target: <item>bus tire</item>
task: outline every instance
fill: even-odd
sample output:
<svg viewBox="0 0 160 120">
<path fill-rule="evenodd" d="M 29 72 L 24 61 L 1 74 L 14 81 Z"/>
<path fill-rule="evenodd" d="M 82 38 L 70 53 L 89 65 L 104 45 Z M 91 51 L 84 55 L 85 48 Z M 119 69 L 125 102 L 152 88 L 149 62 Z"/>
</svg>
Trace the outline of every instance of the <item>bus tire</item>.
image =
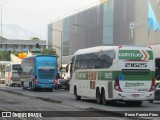
<svg viewBox="0 0 160 120">
<path fill-rule="evenodd" d="M 22 86 L 23 88 L 23 90 L 26 90 L 26 87 L 24 85 L 24 81 Z"/>
<path fill-rule="evenodd" d="M 82 99 L 81 98 L 81 96 L 78 96 L 77 93 L 77 88 L 75 86 L 74 91 L 75 99 L 78 100 Z"/>
<path fill-rule="evenodd" d="M 150 100 L 149 103 L 153 103 L 153 100 Z"/>
<path fill-rule="evenodd" d="M 26 87 L 23 86 L 23 90 L 26 90 Z"/>
<path fill-rule="evenodd" d="M 105 95 L 105 91 L 106 90 L 102 89 L 102 104 L 105 105 L 106 105 L 107 101 L 106 103 Z"/>
<path fill-rule="evenodd" d="M 34 92 L 35 88 L 33 88 L 32 83 L 31 81 L 30 86 L 32 92 L 33 90 Z"/>
<path fill-rule="evenodd" d="M 102 104 L 102 98 L 100 92 L 100 90 L 98 88 L 96 91 L 96 99 L 98 104 Z"/>
</svg>

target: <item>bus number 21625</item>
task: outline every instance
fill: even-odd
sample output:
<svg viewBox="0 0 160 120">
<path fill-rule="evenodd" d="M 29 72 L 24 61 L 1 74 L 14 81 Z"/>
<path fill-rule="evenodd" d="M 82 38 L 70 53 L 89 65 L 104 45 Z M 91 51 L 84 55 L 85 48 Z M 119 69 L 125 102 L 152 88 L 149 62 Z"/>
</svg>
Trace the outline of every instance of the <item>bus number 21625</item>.
<svg viewBox="0 0 160 120">
<path fill-rule="evenodd" d="M 125 63 L 125 67 L 147 67 L 147 63 Z"/>
</svg>

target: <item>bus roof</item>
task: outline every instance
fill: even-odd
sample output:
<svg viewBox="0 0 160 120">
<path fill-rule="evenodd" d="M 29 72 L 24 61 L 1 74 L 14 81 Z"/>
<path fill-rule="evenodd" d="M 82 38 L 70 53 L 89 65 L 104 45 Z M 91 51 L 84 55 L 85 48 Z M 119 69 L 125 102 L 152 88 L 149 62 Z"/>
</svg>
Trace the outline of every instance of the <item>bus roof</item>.
<svg viewBox="0 0 160 120">
<path fill-rule="evenodd" d="M 58 57 L 55 55 L 33 55 L 35 56 L 26 57 L 25 59 L 35 58 L 36 57 L 47 56 L 54 57 Z"/>
<path fill-rule="evenodd" d="M 43 56 L 47 56 L 58 57 L 55 55 L 35 55 L 35 57 Z"/>
<path fill-rule="evenodd" d="M 81 49 L 80 49 L 74 53 L 74 55 L 83 54 L 91 53 L 96 52 L 109 50 L 113 50 L 118 49 L 116 50 L 121 49 L 133 49 L 134 50 L 139 49 L 143 49 L 141 48 L 146 49 L 153 49 L 149 46 L 145 45 L 122 45 L 118 46 L 98 46 L 89 48 Z"/>
<path fill-rule="evenodd" d="M 88 48 L 82 49 L 78 49 L 80 50 L 76 51 L 74 55 L 83 54 L 97 52 L 107 50 L 114 49 L 118 47 L 116 46 L 97 46 L 95 47 Z"/>
</svg>

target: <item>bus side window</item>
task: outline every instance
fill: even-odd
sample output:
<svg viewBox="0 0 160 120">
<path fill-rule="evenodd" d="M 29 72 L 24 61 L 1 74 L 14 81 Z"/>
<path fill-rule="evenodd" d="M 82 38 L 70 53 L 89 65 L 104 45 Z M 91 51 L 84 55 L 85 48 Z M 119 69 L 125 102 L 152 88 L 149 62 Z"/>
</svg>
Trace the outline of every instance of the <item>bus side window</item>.
<svg viewBox="0 0 160 120">
<path fill-rule="evenodd" d="M 114 51 L 112 50 L 108 50 L 110 51 L 106 51 L 104 52 L 99 55 L 99 59 L 101 64 L 100 67 L 103 68 L 108 68 L 112 66 L 113 61 L 115 54 L 114 56 Z"/>
<path fill-rule="evenodd" d="M 95 69 L 95 65 L 96 61 L 93 57 L 91 60 L 91 63 L 92 69 Z"/>
<path fill-rule="evenodd" d="M 75 64 L 75 70 L 79 69 L 80 67 L 80 63 L 78 59 L 76 59 Z"/>
</svg>

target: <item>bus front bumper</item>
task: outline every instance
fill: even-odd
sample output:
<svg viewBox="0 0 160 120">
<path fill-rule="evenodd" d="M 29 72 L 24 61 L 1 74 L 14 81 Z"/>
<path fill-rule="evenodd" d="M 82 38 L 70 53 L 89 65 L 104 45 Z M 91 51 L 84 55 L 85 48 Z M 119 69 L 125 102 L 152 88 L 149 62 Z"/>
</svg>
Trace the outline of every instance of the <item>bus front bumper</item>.
<svg viewBox="0 0 160 120">
<path fill-rule="evenodd" d="M 55 84 L 35 84 L 35 88 L 41 88 L 44 89 L 42 88 L 49 89 L 54 89 L 58 86 Z"/>
</svg>

